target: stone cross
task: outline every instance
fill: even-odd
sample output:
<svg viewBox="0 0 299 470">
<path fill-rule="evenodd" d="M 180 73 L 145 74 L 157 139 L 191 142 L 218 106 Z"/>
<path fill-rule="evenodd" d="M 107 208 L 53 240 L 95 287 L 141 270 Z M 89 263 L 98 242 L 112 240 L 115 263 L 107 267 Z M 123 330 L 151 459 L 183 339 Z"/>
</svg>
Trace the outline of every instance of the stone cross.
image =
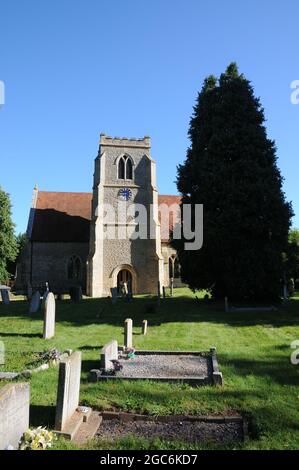
<svg viewBox="0 0 299 470">
<path fill-rule="evenodd" d="M 46 339 L 51 339 L 55 334 L 55 313 L 56 307 L 55 302 L 55 298 L 54 294 L 50 292 L 47 296 L 46 303 L 45 301 L 44 321 L 44 325 L 43 338 Z"/>
<path fill-rule="evenodd" d="M 60 362 L 57 395 L 55 423 L 55 430 L 64 432 L 63 431 L 66 425 L 75 413 L 79 404 L 80 385 L 81 367 L 81 352 L 74 352 L 70 357 Z"/>
<path fill-rule="evenodd" d="M 29 313 L 30 314 L 36 313 L 39 310 L 40 306 L 40 292 L 38 291 L 36 292 L 35 292 L 31 299 Z"/>
<path fill-rule="evenodd" d="M 133 323 L 132 319 L 127 319 L 125 320 L 124 329 L 124 347 L 128 349 L 133 347 Z"/>
<path fill-rule="evenodd" d="M 148 322 L 147 320 L 143 320 L 142 325 L 142 333 L 144 336 L 147 335 Z"/>
<path fill-rule="evenodd" d="M 0 389 L 0 450 L 4 450 L 11 446 L 15 449 L 18 449 L 20 439 L 29 428 L 29 418 L 30 396 L 30 387 L 29 383 L 17 383 L 7 385 Z"/>
</svg>

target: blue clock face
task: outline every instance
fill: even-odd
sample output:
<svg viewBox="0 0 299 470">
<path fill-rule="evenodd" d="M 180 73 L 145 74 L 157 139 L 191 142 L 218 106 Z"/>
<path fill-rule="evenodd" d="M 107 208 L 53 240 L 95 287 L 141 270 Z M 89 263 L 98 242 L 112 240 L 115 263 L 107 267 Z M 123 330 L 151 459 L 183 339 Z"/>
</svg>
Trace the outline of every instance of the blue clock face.
<svg viewBox="0 0 299 470">
<path fill-rule="evenodd" d="M 130 200 L 132 197 L 132 191 L 128 188 L 122 188 L 121 190 L 120 188 L 118 195 L 121 200 L 126 201 Z"/>
</svg>

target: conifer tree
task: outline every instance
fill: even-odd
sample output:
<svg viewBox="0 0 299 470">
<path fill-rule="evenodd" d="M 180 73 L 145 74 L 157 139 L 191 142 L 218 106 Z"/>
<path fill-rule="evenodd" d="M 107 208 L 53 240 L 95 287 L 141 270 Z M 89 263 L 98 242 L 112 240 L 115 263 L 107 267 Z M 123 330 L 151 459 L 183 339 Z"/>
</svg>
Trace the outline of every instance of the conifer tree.
<svg viewBox="0 0 299 470">
<path fill-rule="evenodd" d="M 282 253 L 286 250 L 291 218 L 293 214 L 291 204 L 287 202 L 282 188 L 283 180 L 278 168 L 275 143 L 266 136 L 264 111 L 259 99 L 255 97 L 251 84 L 243 75 L 239 74 L 237 65 L 233 62 L 218 80 L 212 76 L 207 78 L 198 97 L 190 124 L 189 135 L 191 143 L 185 163 L 178 167 L 177 186 L 185 204 L 204 204 L 204 241 L 203 248 L 196 252 L 184 251 L 184 240 L 174 243 L 179 253 L 183 279 L 193 289 L 207 289 L 217 298 L 227 296 L 231 299 L 271 299 L 280 297 L 283 274 L 283 258 Z"/>
</svg>

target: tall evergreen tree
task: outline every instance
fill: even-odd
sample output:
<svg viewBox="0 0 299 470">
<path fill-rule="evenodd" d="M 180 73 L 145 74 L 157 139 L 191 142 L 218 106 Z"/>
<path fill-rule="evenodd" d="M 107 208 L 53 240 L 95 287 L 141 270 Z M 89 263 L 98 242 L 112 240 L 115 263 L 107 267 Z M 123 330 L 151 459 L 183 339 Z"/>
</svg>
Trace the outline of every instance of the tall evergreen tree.
<svg viewBox="0 0 299 470">
<path fill-rule="evenodd" d="M 9 195 L 0 188 L 0 282 L 4 282 L 8 279 L 9 275 L 7 269 L 7 265 L 9 262 L 14 261 L 17 255 L 17 244 L 16 239 L 14 233 L 14 225 L 12 221 L 11 212 L 11 206 L 10 199 Z"/>
<path fill-rule="evenodd" d="M 286 202 L 282 187 L 283 182 L 277 163 L 275 143 L 267 138 L 264 111 L 249 81 L 239 74 L 237 66 L 234 62 L 218 80 L 212 76 L 206 79 L 202 89 L 198 96 L 190 124 L 189 135 L 191 142 L 185 163 L 178 167 L 177 186 L 185 204 L 204 204 L 204 241 L 203 248 L 196 252 L 184 251 L 184 240 L 175 243 L 182 267 L 182 278 L 193 289 L 209 289 L 214 297 L 237 299 L 252 298 L 256 299 L 277 298 L 280 294 L 283 275 L 283 263 L 282 254 L 286 249 L 291 218 L 293 214 L 291 204 Z"/>
</svg>

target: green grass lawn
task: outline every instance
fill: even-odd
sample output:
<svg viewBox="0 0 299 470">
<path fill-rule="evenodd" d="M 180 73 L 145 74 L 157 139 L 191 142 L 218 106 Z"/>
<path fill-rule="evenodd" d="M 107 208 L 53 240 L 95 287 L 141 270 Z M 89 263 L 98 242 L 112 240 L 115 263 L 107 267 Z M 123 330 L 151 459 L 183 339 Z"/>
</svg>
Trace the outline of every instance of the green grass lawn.
<svg viewBox="0 0 299 470">
<path fill-rule="evenodd" d="M 113 307 L 108 299 L 87 299 L 76 305 L 66 301 L 57 302 L 55 338 L 49 341 L 42 340 L 43 321 L 41 312 L 31 317 L 27 316 L 28 304 L 23 301 L 14 301 L 8 306 L 0 305 L 0 338 L 6 346 L 6 364 L 0 370 L 24 370 L 34 359 L 34 353 L 55 347 L 62 351 L 68 348 L 82 351 L 82 376 L 80 402 L 99 410 L 120 410 L 158 415 L 179 414 L 198 414 L 240 412 L 249 419 L 251 438 L 237 448 L 252 449 L 299 449 L 299 366 L 293 366 L 290 361 L 291 350 L 290 344 L 299 338 L 299 297 L 295 297 L 288 305 L 277 312 L 267 313 L 224 313 L 223 305 L 198 301 L 188 289 L 176 290 L 175 298 L 162 301 L 158 313 L 146 314 L 146 307 L 152 300 L 146 297 L 138 297 L 130 304 L 122 302 Z M 99 367 L 99 356 L 102 345 L 115 338 L 123 345 L 123 321 L 129 317 L 134 320 L 134 344 L 137 349 L 185 350 L 204 351 L 213 346 L 217 347 L 219 364 L 224 376 L 224 388 L 209 387 L 195 388 L 186 385 L 148 382 L 113 382 L 93 384 L 87 382 L 87 374 L 90 369 Z M 52 368 L 31 378 L 31 425 L 53 427 L 56 397 L 58 368 Z M 115 443 L 90 443 L 89 448 L 107 449 L 111 448 L 124 449 L 192 449 L 187 444 L 155 441 L 136 440 L 132 438 Z M 140 334 L 142 319 L 147 319 L 149 323 L 148 335 L 144 337 Z M 61 440 L 57 444 L 57 448 L 75 448 L 71 443 Z"/>
</svg>

